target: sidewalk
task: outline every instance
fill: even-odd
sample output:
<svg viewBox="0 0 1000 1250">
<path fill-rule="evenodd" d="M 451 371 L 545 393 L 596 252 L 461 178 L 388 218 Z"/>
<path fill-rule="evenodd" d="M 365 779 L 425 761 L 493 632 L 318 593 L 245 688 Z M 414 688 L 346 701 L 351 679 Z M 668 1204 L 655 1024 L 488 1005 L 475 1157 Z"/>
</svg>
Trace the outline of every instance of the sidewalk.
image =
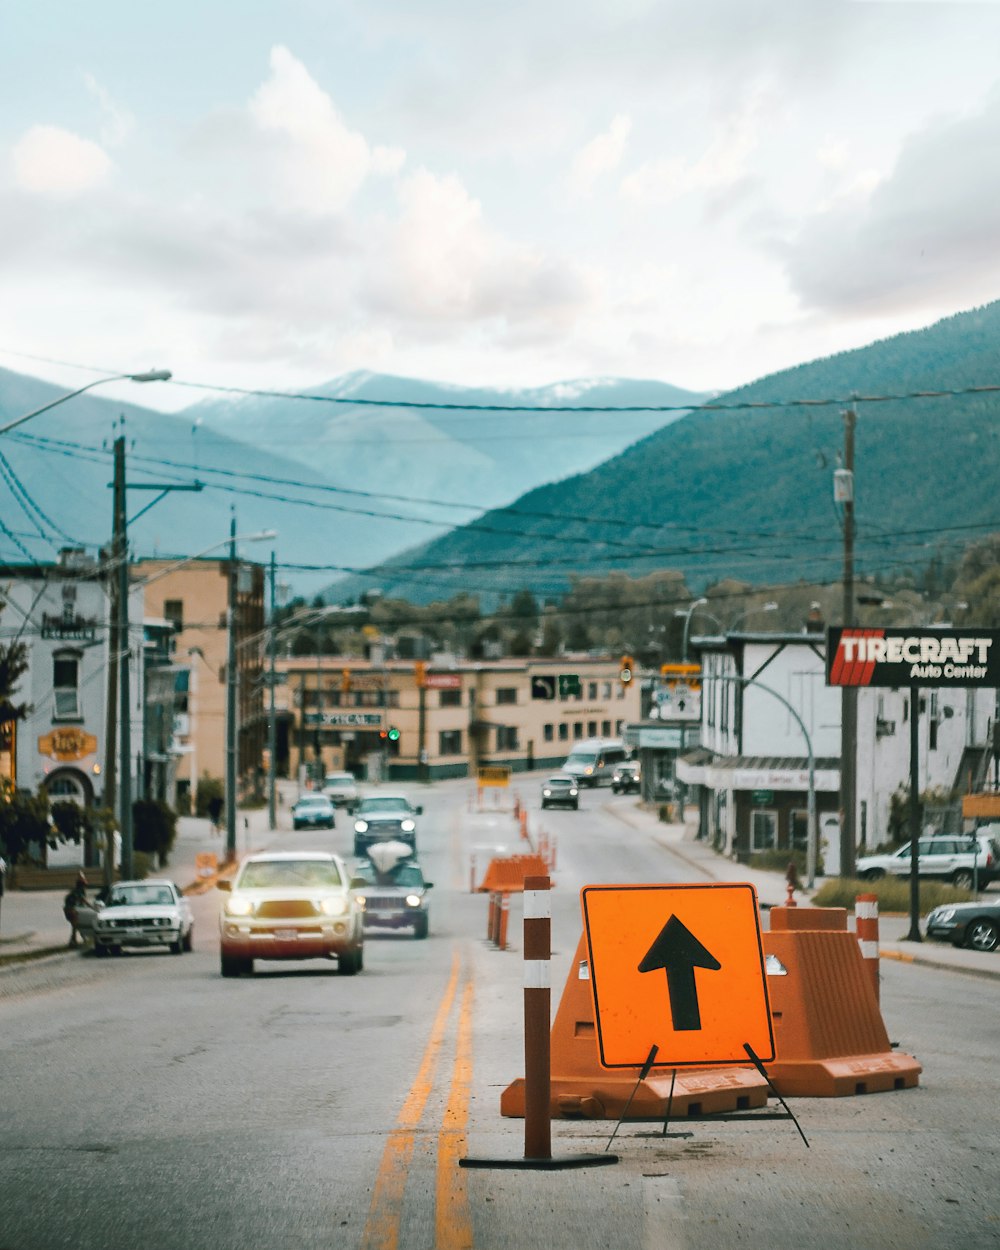
<svg viewBox="0 0 1000 1250">
<path fill-rule="evenodd" d="M 0 899 L 0 972 L 4 965 L 47 956 L 75 957 L 88 948 L 68 948 L 70 929 L 63 916 L 64 889 L 31 891 L 9 890 Z M 151 869 L 149 876 L 171 879 L 187 893 L 202 892 L 213 885 L 216 877 L 199 876 L 196 867 L 198 854 L 207 852 L 216 854 L 220 865 L 225 856 L 226 832 L 215 833 L 208 819 L 196 817 L 179 817 L 176 841 L 165 869 Z M 238 860 L 251 851 L 262 851 L 271 836 L 267 806 L 261 809 L 239 810 L 236 824 L 236 851 Z M 294 800 L 294 782 L 277 814 L 280 828 L 283 814 Z M 100 869 L 87 870 L 92 895 L 100 883 Z"/>
</svg>

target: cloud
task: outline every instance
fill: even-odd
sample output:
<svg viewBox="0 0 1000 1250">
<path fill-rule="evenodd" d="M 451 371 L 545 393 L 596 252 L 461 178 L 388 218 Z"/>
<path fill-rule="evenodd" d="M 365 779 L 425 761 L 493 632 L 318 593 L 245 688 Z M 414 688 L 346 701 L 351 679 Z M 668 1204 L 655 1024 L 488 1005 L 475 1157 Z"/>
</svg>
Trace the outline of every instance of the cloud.
<svg viewBox="0 0 1000 1250">
<path fill-rule="evenodd" d="M 99 186 L 107 177 L 112 167 L 111 160 L 100 146 L 67 130 L 49 125 L 35 125 L 30 128 L 14 146 L 11 153 L 12 171 L 16 187 L 31 193 L 59 197 L 78 196 Z"/>
<path fill-rule="evenodd" d="M 347 126 L 331 99 L 287 48 L 277 45 L 270 54 L 271 75 L 250 100 L 249 114 L 259 131 L 275 140 L 273 155 L 279 167 L 285 191 L 298 209 L 316 213 L 339 211 L 351 201 L 371 174 L 394 174 L 401 168 L 406 158 L 402 150 L 370 146 L 365 137 Z"/>
<path fill-rule="evenodd" d="M 856 316 L 949 303 L 966 306 L 995 297 L 1000 277 L 1000 224 L 994 208 L 1000 196 L 1000 92 L 978 114 L 936 123 L 905 142 L 892 169 L 865 196 L 857 195 L 812 218 L 789 244 L 781 249 L 793 289 L 808 308 Z"/>
<path fill-rule="evenodd" d="M 116 103 L 106 88 L 89 73 L 84 76 L 85 87 L 97 101 L 102 115 L 101 142 L 108 147 L 116 147 L 121 145 L 135 129 L 135 119 L 128 111 Z"/>
<path fill-rule="evenodd" d="M 619 113 L 613 120 L 608 130 L 596 136 L 579 152 L 573 162 L 570 175 L 571 186 L 578 194 L 589 195 L 597 181 L 617 168 L 622 160 L 632 125 L 631 118 Z"/>
</svg>

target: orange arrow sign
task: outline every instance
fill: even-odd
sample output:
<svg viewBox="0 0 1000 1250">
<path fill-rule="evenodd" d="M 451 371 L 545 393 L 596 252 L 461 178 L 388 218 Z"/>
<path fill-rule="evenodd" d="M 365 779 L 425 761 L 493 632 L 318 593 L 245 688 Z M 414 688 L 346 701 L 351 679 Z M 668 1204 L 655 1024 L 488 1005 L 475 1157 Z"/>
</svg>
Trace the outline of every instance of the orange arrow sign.
<svg viewBox="0 0 1000 1250">
<path fill-rule="evenodd" d="M 585 887 L 581 893 L 601 1062 L 606 1068 L 641 1066 L 656 1046 L 656 1067 L 748 1062 L 746 1044 L 766 1063 L 775 1057 L 756 894 L 751 885 L 720 883 L 707 885 L 609 885 Z"/>
</svg>

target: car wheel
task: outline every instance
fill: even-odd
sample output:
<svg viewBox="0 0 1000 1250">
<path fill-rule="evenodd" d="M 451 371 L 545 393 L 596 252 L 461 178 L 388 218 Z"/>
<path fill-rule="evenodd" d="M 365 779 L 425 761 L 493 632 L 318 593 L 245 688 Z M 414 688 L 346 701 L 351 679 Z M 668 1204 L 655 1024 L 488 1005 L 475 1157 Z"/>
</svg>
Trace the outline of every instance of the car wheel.
<svg viewBox="0 0 1000 1250">
<path fill-rule="evenodd" d="M 426 939 L 429 931 L 429 916 L 425 913 L 421 913 L 415 917 L 414 924 L 414 937 L 419 940 Z"/>
<path fill-rule="evenodd" d="M 119 957 L 122 955 L 122 949 L 121 945 L 115 944 L 107 947 L 109 955 Z"/>
<path fill-rule="evenodd" d="M 1000 940 L 1000 931 L 995 923 L 986 919 L 977 919 L 970 923 L 966 931 L 966 945 L 975 950 L 990 952 L 996 949 Z"/>
<path fill-rule="evenodd" d="M 193 949 L 193 925 L 184 937 L 182 943 L 182 947 L 185 952 L 191 952 Z"/>
<path fill-rule="evenodd" d="M 178 940 L 169 944 L 170 954 L 179 955 L 183 952 L 183 939 L 178 938 Z"/>
<path fill-rule="evenodd" d="M 108 948 L 100 944 L 95 944 L 94 951 L 95 957 L 100 958 L 106 957 L 108 953 Z"/>
<path fill-rule="evenodd" d="M 221 973 L 223 977 L 238 977 L 246 973 L 253 973 L 253 960 L 222 954 L 221 959 Z"/>
<path fill-rule="evenodd" d="M 971 870 L 966 869 L 962 869 L 955 872 L 952 877 L 952 882 L 954 886 L 960 889 L 971 890 L 973 886 L 973 874 Z"/>
<path fill-rule="evenodd" d="M 875 881 L 885 878 L 885 871 L 881 869 L 871 869 L 862 874 L 861 879 L 869 881 Z"/>
<path fill-rule="evenodd" d="M 338 974 L 344 976 L 354 976 L 361 970 L 363 959 L 360 946 L 343 949 L 338 956 Z"/>
</svg>

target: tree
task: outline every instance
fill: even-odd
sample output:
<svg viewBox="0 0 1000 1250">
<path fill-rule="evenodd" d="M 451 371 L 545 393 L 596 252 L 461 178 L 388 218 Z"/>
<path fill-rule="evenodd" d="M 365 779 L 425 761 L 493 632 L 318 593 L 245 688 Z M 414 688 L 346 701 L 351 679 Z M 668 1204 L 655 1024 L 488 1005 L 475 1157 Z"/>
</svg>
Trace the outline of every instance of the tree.
<svg viewBox="0 0 1000 1250">
<path fill-rule="evenodd" d="M 8 778 L 0 778 L 0 842 L 6 859 L 13 864 L 17 864 L 33 846 L 38 847 L 42 855 L 51 836 L 48 798 L 44 791 L 34 796 L 28 790 L 15 788 Z"/>
<path fill-rule="evenodd" d="M 146 854 L 156 854 L 159 868 L 165 867 L 176 837 L 177 815 L 169 806 L 161 801 L 142 799 L 133 803 L 134 847 L 136 851 Z"/>
</svg>

